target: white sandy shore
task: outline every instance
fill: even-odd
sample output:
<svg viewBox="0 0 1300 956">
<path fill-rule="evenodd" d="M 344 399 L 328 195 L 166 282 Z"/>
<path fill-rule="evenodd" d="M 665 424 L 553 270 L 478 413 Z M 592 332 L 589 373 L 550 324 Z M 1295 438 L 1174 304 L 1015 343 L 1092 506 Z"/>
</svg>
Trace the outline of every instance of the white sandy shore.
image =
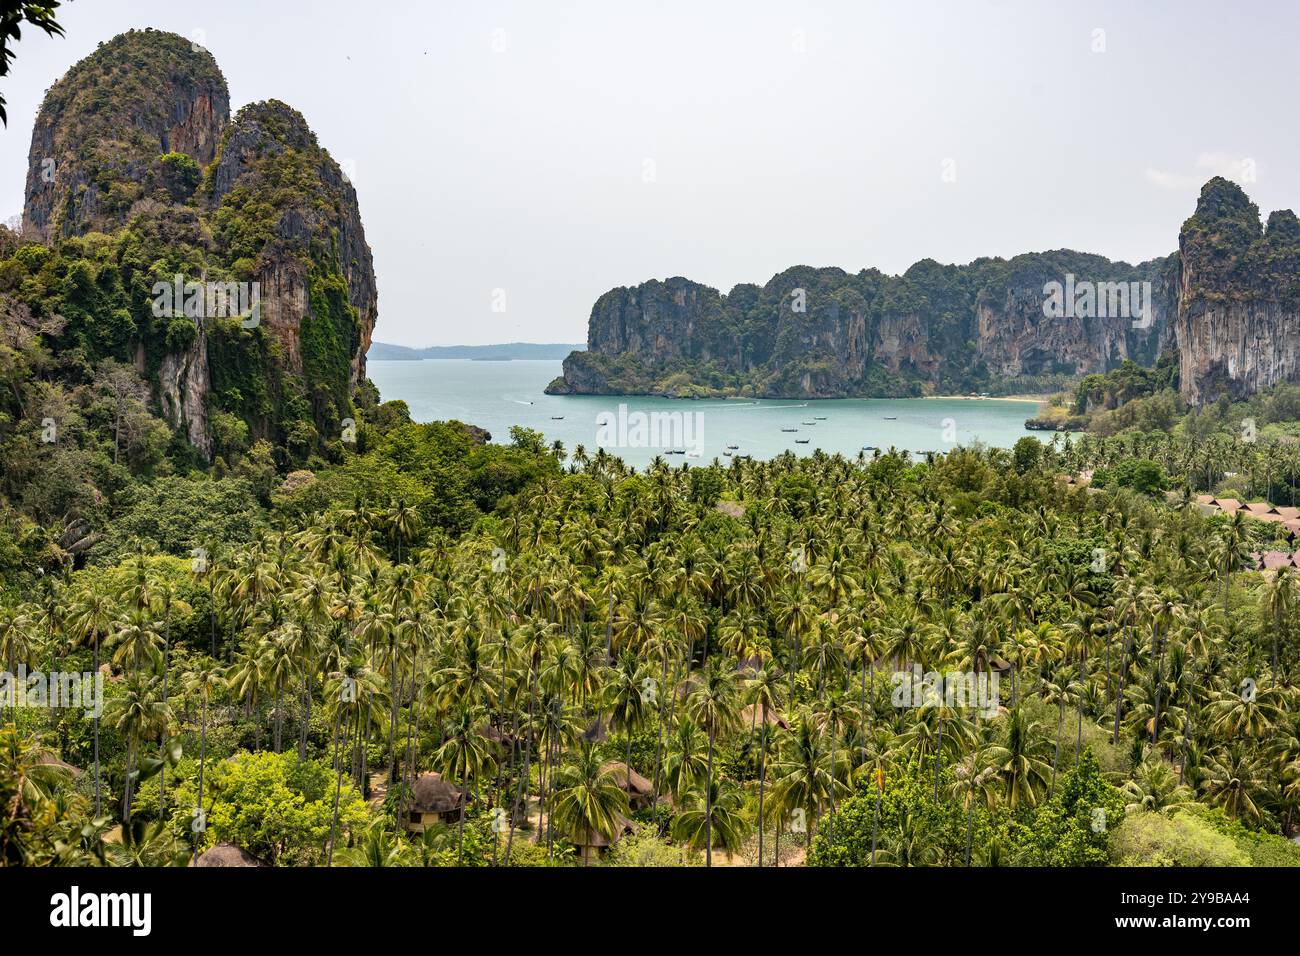
<svg viewBox="0 0 1300 956">
<path fill-rule="evenodd" d="M 1046 395 L 1032 395 L 992 396 L 984 398 L 977 398 L 966 395 L 932 395 L 923 398 L 934 400 L 942 399 L 947 400 L 986 401 L 1015 402 L 1026 402 L 1039 403 L 1046 402 L 1050 396 Z"/>
</svg>

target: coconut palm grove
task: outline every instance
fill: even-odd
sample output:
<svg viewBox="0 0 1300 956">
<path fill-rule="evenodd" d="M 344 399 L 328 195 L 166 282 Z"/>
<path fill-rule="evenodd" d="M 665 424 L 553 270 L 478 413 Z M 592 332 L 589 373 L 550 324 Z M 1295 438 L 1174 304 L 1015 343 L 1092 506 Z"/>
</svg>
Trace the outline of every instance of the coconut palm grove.
<svg viewBox="0 0 1300 956">
<path fill-rule="evenodd" d="M 895 452 L 631 470 L 606 453 L 563 455 L 520 430 L 509 445 L 482 445 L 459 423 L 417 424 L 378 404 L 343 462 L 313 475 L 237 468 L 227 476 L 173 476 L 139 484 L 104 560 L 40 565 L 39 529 L 11 538 L 0 651 L 9 671 L 102 674 L 103 712 L 8 705 L 2 733 L 3 860 L 16 864 L 363 866 L 890 866 L 1291 865 L 1300 858 L 1291 834 L 1300 795 L 1294 573 L 1253 570 L 1250 556 L 1279 525 L 1206 512 L 1191 494 L 1078 487 L 1064 476 L 1100 450 L 1088 439 L 1045 446 L 1028 437 L 1011 450 L 969 448 L 916 463 Z"/>
</svg>

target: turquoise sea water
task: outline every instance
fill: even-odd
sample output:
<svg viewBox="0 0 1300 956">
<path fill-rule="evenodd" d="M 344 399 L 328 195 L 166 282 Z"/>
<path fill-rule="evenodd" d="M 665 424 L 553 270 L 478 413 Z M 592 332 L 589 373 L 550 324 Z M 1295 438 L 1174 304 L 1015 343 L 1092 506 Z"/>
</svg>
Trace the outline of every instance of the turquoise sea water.
<svg viewBox="0 0 1300 956">
<path fill-rule="evenodd" d="M 488 429 L 495 442 L 508 442 L 511 425 L 522 425 L 543 432 L 549 441 L 560 440 L 569 452 L 581 443 L 591 455 L 599 446 L 640 468 L 660 454 L 672 465 L 727 460 L 727 445 L 738 445 L 734 453 L 766 460 L 788 449 L 805 456 L 817 448 L 854 457 L 866 445 L 912 451 L 947 451 L 958 445 L 982 443 L 1007 448 L 1023 435 L 1049 436 L 1024 429 L 1024 421 L 1036 414 L 1035 402 L 953 399 L 857 400 L 761 400 L 739 399 L 686 401 L 634 396 L 547 396 L 542 389 L 562 372 L 559 361 L 517 361 L 428 360 L 368 362 L 368 374 L 385 400 L 404 399 L 416 421 L 456 419 Z M 645 441 L 636 433 L 637 413 L 676 413 L 674 418 L 647 421 Z M 667 454 L 673 448 L 700 455 Z M 610 421 L 610 427 L 601 429 L 601 415 Z"/>
</svg>

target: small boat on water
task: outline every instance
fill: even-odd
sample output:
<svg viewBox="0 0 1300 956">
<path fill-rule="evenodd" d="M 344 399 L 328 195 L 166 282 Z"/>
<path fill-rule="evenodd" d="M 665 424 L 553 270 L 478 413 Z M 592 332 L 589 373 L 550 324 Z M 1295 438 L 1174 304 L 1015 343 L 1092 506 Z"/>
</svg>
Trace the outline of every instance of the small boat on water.
<svg viewBox="0 0 1300 956">
<path fill-rule="evenodd" d="M 819 421 L 826 420 L 827 420 L 827 416 L 814 416 L 815 419 Z"/>
<path fill-rule="evenodd" d="M 565 416 L 561 415 L 559 416 L 551 416 L 551 420 L 563 420 Z"/>
<path fill-rule="evenodd" d="M 796 443 L 801 444 L 807 444 L 811 441 L 808 439 L 796 439 Z"/>
<path fill-rule="evenodd" d="M 730 450 L 737 450 L 740 446 L 737 444 L 729 444 L 725 447 Z"/>
<path fill-rule="evenodd" d="M 892 421 L 897 420 L 897 416 L 884 416 L 884 420 L 888 421 Z"/>
<path fill-rule="evenodd" d="M 805 425 L 812 426 L 816 425 L 816 421 L 805 421 L 801 424 Z"/>
<path fill-rule="evenodd" d="M 787 433 L 791 433 L 796 432 L 799 430 L 796 428 L 782 428 L 781 431 Z"/>
<path fill-rule="evenodd" d="M 733 451 L 729 450 L 724 450 L 723 455 L 727 457 L 732 457 L 734 453 Z"/>
<path fill-rule="evenodd" d="M 862 450 L 867 451 L 872 451 L 876 450 L 876 446 L 868 445 L 864 445 L 866 446 L 862 446 Z"/>
</svg>

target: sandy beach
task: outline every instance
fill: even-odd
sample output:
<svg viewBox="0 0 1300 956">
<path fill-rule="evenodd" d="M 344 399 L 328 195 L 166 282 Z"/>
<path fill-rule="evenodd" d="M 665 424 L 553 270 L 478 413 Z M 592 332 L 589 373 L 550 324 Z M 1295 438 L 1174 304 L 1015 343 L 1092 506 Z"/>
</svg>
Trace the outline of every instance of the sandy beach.
<svg viewBox="0 0 1300 956">
<path fill-rule="evenodd" d="M 1040 403 L 1048 401 L 1050 395 L 1027 395 L 993 396 L 979 398 L 966 395 L 935 395 L 923 397 L 927 399 L 936 400 L 942 399 L 947 400 L 987 401 L 1002 402 L 1027 402 Z"/>
</svg>

